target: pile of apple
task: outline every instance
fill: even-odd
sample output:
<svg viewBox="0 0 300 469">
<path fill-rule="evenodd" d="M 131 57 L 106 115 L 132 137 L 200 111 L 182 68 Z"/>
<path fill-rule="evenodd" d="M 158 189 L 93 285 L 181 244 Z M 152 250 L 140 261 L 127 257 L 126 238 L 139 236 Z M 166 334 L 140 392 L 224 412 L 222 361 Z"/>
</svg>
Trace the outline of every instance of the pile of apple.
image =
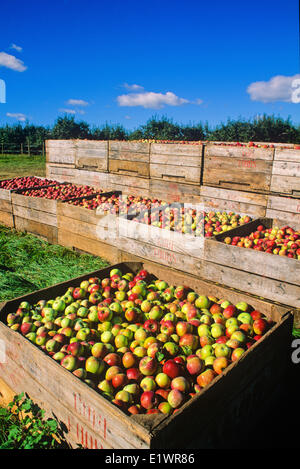
<svg viewBox="0 0 300 469">
<path fill-rule="evenodd" d="M 85 185 L 76 185 L 71 183 L 63 184 L 58 183 L 55 185 L 47 187 L 28 190 L 25 190 L 21 193 L 26 196 L 56 200 L 60 200 L 65 201 L 74 198 L 91 196 L 102 191 L 100 189 L 96 189 L 90 186 Z"/>
<path fill-rule="evenodd" d="M 226 244 L 231 245 L 248 248 L 256 250 L 300 260 L 300 232 L 288 226 L 267 228 L 263 225 L 259 225 L 256 230 L 245 236 L 224 237 L 224 241 Z"/>
<path fill-rule="evenodd" d="M 223 212 L 217 211 L 203 212 L 191 207 L 186 207 L 181 203 L 168 204 L 166 201 L 138 196 L 119 196 L 118 194 L 106 195 L 100 194 L 91 199 L 86 199 L 70 202 L 75 205 L 94 210 L 100 208 L 102 212 L 126 217 L 132 215 L 132 220 L 138 222 L 173 231 L 184 233 L 192 233 L 198 236 L 204 235 L 210 237 L 249 222 L 252 220 L 250 216 L 236 214 L 232 212 Z"/>
<path fill-rule="evenodd" d="M 47 179 L 43 179 L 38 177 L 30 176 L 25 176 L 23 177 L 18 177 L 1 181 L 0 182 L 0 188 L 10 190 L 22 189 L 27 188 L 38 187 L 47 185 L 58 184 L 58 182 L 54 180 Z"/>
<path fill-rule="evenodd" d="M 47 301 L 42 299 L 34 305 L 22 300 L 17 310 L 7 315 L 7 325 L 13 330 L 18 331 L 61 365 L 129 415 L 144 413 L 161 413 L 169 415 L 175 412 L 186 402 L 198 394 L 231 364 L 236 361 L 273 326 L 262 314 L 243 301 L 233 304 L 225 299 L 199 294 L 187 287 L 170 285 L 163 280 L 155 279 L 145 270 L 141 270 L 135 275 L 130 272 L 124 274 L 117 268 L 113 268 L 106 278 L 93 277 L 67 289 L 63 295 Z"/>
</svg>

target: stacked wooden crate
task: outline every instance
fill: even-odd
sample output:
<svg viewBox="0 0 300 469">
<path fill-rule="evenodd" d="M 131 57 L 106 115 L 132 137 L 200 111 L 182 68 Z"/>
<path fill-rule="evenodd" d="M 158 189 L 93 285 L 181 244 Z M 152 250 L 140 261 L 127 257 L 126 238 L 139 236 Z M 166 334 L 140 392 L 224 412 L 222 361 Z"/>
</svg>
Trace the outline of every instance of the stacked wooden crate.
<svg viewBox="0 0 300 469">
<path fill-rule="evenodd" d="M 11 228 L 15 227 L 14 226 L 14 221 L 11 196 L 12 192 L 11 190 L 3 189 L 1 187 L 0 192 L 0 222 L 1 224 Z"/>
</svg>

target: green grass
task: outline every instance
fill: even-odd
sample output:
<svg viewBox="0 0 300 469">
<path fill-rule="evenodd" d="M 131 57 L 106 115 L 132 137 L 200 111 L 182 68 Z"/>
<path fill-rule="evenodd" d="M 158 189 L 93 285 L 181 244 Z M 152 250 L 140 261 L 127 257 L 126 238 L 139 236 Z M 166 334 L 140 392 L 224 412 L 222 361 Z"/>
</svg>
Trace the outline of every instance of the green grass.
<svg viewBox="0 0 300 469">
<path fill-rule="evenodd" d="M 45 157 L 38 155 L 39 156 L 33 155 L 30 156 L 26 155 L 0 155 L 0 180 L 16 177 L 25 176 L 36 176 L 45 177 L 46 173 L 46 162 Z"/>
<path fill-rule="evenodd" d="M 82 275 L 91 271 L 103 268 L 110 264 L 106 260 L 87 254 L 80 254 L 76 252 L 58 245 L 52 245 L 30 234 L 23 233 L 1 226 L 0 227 L 0 301 L 5 301 L 52 285 Z"/>
</svg>

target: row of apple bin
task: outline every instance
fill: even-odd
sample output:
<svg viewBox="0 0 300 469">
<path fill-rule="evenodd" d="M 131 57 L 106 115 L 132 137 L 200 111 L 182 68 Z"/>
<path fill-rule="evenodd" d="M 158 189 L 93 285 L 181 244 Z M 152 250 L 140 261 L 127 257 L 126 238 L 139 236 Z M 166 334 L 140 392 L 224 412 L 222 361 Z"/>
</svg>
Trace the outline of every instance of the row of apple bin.
<svg viewBox="0 0 300 469">
<path fill-rule="evenodd" d="M 254 271 L 253 276 L 261 276 L 253 256 L 264 256 L 261 268 L 274 268 L 276 263 L 283 261 L 299 272 L 298 253 L 299 232 L 289 227 L 273 228 L 273 221 L 266 219 L 252 220 L 232 214 L 207 213 L 198 219 L 194 210 L 185 213 L 184 234 L 173 216 L 167 216 L 168 205 L 158 200 L 147 201 L 135 198 L 126 203 L 122 220 L 146 228 L 149 204 L 156 224 L 151 229 L 173 232 L 173 246 L 179 246 L 181 238 L 175 241 L 175 235 L 191 238 L 200 222 L 203 226 L 205 247 L 198 259 L 198 272 L 189 270 L 193 261 L 184 265 L 186 270 L 153 260 L 151 248 L 141 251 L 144 262 L 123 262 L 5 303 L 0 312 L 0 338 L 5 347 L 5 362 L 0 365 L 0 377 L 16 392 L 26 391 L 65 424 L 67 438 L 74 446 L 81 444 L 88 448 L 187 448 L 228 447 L 242 435 L 247 420 L 249 427 L 253 414 L 262 415 L 274 404 L 286 371 L 290 358 L 290 342 L 296 304 L 280 303 L 235 289 L 209 276 L 224 268 L 217 263 L 218 256 L 226 255 L 226 268 L 240 270 L 245 260 Z M 31 201 L 30 211 L 39 210 L 38 200 L 56 200 L 62 190 L 64 202 L 58 203 L 56 217 L 62 208 L 77 210 L 80 215 L 75 225 L 94 224 L 89 217 L 98 217 L 96 226 L 99 237 L 99 221 L 105 218 L 91 209 L 95 200 L 116 209 L 112 216 L 122 209 L 119 193 L 92 193 L 89 188 L 66 188 L 67 184 L 58 185 L 52 180 L 38 183 L 47 187 L 10 192 Z M 297 288 L 297 278 L 291 286 Z M 178 251 L 180 259 L 186 254 Z M 214 265 L 215 271 L 206 266 Z M 279 275 L 287 275 L 290 269 Z"/>
</svg>

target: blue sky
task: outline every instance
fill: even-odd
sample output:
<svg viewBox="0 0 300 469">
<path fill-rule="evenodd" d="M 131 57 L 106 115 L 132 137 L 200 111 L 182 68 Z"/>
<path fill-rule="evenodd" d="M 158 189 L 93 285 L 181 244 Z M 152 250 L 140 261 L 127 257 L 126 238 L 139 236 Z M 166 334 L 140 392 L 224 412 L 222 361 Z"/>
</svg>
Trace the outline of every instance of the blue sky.
<svg viewBox="0 0 300 469">
<path fill-rule="evenodd" d="M 0 124 L 28 120 L 33 123 L 52 126 L 56 118 L 67 110 L 79 120 L 84 120 L 92 126 L 100 126 L 106 122 L 123 124 L 128 129 L 136 128 L 154 115 L 165 115 L 181 123 L 207 122 L 214 125 L 230 118 L 251 118 L 264 113 L 290 117 L 294 123 L 300 123 L 300 103 L 291 102 L 291 82 L 299 73 L 299 25 L 298 0 L 253 0 L 249 2 L 234 1 L 152 0 L 115 0 L 110 4 L 101 0 L 95 1 L 70 0 L 34 1 L 11 0 L 1 4 L 0 78 L 6 82 L 6 103 L 0 103 Z"/>
</svg>

